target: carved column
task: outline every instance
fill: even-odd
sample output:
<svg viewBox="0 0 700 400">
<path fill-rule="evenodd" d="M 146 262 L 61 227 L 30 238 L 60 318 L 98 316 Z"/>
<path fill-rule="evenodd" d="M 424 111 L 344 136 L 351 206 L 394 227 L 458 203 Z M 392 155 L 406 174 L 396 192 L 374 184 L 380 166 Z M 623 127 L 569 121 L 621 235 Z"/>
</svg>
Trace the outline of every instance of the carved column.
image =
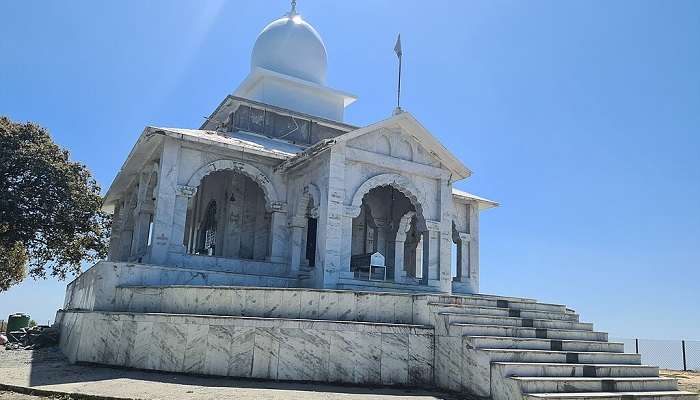
<svg viewBox="0 0 700 400">
<path fill-rule="evenodd" d="M 301 262 L 302 244 L 303 233 L 307 223 L 306 218 L 302 216 L 295 216 L 290 219 L 289 227 L 291 232 L 290 249 L 290 275 L 295 276 L 298 274 Z"/>
<path fill-rule="evenodd" d="M 479 291 L 479 215 L 478 204 L 475 202 L 469 205 L 469 232 L 470 236 L 469 247 L 469 276 L 474 293 Z"/>
<path fill-rule="evenodd" d="M 177 201 L 177 176 L 179 153 L 180 147 L 178 143 L 166 137 L 161 155 L 158 175 L 159 179 L 157 188 L 155 209 L 154 213 L 153 238 L 152 244 L 150 249 L 149 262 L 156 264 L 162 264 L 166 263 L 169 249 L 171 243 L 178 243 L 182 246 L 182 236 L 176 239 L 172 238 L 174 218 L 176 211 L 176 207 L 181 213 L 183 200 L 185 201 L 184 206 L 185 211 L 187 207 L 185 196 L 180 196 L 180 203 L 176 205 Z M 182 215 L 182 221 L 178 223 L 184 227 L 184 215 Z"/>
<path fill-rule="evenodd" d="M 118 199 L 115 205 L 112 223 L 110 231 L 110 239 L 107 260 L 110 261 L 119 261 L 119 251 L 122 222 L 121 214 L 122 204 L 121 199 Z"/>
<path fill-rule="evenodd" d="M 270 262 L 282 263 L 287 262 L 287 251 L 289 238 L 289 234 L 287 222 L 287 204 L 283 202 L 276 202 L 271 204 L 272 214 L 271 218 L 270 247 Z"/>
<path fill-rule="evenodd" d="M 342 278 L 354 278 L 354 275 L 351 271 L 352 243 L 352 223 L 353 219 L 360 215 L 361 209 L 360 207 L 344 206 L 340 222 L 341 226 L 341 240 L 342 244 L 340 250 L 340 265 L 339 276 Z"/>
<path fill-rule="evenodd" d="M 440 256 L 441 238 L 440 223 L 436 221 L 431 221 L 426 221 L 427 231 L 424 232 L 423 237 L 424 248 L 423 265 L 423 282 L 431 286 L 440 286 Z"/>
<path fill-rule="evenodd" d="M 459 232 L 459 240 L 457 252 L 458 261 L 457 278 L 458 281 L 463 282 L 470 278 L 470 270 L 469 272 L 470 264 L 469 258 L 470 252 L 469 250 L 470 246 L 470 234 Z"/>
<path fill-rule="evenodd" d="M 169 251 L 178 254 L 186 254 L 186 248 L 184 244 L 185 234 L 185 230 L 187 214 L 189 199 L 195 195 L 197 188 L 184 185 L 177 185 L 175 200 L 174 206 L 170 245 L 169 246 Z"/>
</svg>

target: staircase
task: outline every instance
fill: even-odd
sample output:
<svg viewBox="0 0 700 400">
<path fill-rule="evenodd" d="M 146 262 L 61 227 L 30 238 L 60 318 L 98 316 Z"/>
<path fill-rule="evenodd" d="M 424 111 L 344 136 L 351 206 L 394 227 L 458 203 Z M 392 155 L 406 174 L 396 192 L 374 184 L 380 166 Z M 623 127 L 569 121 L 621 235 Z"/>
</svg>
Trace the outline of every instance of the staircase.
<svg viewBox="0 0 700 400">
<path fill-rule="evenodd" d="M 640 354 L 624 353 L 624 343 L 609 342 L 607 333 L 594 331 L 591 323 L 580 322 L 578 314 L 562 305 L 541 303 L 528 299 L 507 299 L 479 295 L 462 297 L 444 298 L 427 304 L 435 318 L 435 336 L 461 338 L 461 366 L 466 377 L 462 379 L 462 389 L 477 395 L 497 400 L 576 399 L 602 399 L 621 400 L 644 399 L 670 399 L 697 400 L 697 393 L 678 391 L 676 379 L 659 377 L 658 367 L 642 365 Z"/>
</svg>

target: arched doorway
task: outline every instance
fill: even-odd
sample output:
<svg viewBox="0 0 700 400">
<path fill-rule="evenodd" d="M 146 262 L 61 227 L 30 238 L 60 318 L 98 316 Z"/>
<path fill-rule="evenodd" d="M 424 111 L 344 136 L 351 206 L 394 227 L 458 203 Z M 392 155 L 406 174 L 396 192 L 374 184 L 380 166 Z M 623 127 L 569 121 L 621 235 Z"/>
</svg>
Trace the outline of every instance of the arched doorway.
<svg viewBox="0 0 700 400">
<path fill-rule="evenodd" d="M 423 229 L 420 229 L 422 216 L 413 203 L 404 193 L 391 185 L 381 185 L 368 190 L 362 197 L 359 216 L 352 219 L 351 263 L 356 279 L 384 279 L 382 272 L 370 274 L 369 269 L 365 272 L 358 267 L 360 257 L 366 257 L 371 254 L 380 253 L 385 259 L 386 272 L 385 276 L 389 280 L 396 280 L 400 277 L 408 276 L 420 279 L 422 268 L 422 248 L 419 248 Z"/>
<path fill-rule="evenodd" d="M 266 206 L 266 197 L 261 187 L 248 176 L 233 170 L 214 171 L 202 178 L 196 194 L 189 201 L 185 227 L 186 237 L 186 247 L 189 254 L 204 255 L 238 259 L 265 260 L 270 254 L 271 214 Z"/>
</svg>

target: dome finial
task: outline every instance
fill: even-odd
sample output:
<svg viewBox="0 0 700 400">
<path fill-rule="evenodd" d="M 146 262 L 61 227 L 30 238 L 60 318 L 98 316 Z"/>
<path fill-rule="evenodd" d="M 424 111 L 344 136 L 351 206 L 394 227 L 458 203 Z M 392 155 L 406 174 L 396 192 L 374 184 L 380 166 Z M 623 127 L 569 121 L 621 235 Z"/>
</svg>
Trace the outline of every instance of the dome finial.
<svg viewBox="0 0 700 400">
<path fill-rule="evenodd" d="M 291 0 L 291 8 L 290 15 L 295 15 L 297 14 L 296 7 L 296 0 Z"/>
</svg>

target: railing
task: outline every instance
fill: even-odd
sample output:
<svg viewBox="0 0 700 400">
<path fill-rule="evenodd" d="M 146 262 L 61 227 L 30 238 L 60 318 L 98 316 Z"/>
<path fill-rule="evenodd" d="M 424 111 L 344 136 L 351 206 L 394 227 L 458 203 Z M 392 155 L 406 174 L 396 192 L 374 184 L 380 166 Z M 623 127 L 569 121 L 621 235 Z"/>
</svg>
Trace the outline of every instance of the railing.
<svg viewBox="0 0 700 400">
<path fill-rule="evenodd" d="M 625 352 L 641 354 L 643 364 L 658 366 L 665 369 L 689 371 L 690 370 L 700 371 L 700 341 L 690 340 L 664 340 L 650 339 L 628 338 L 611 338 L 610 341 L 620 342 L 624 343 Z"/>
</svg>

